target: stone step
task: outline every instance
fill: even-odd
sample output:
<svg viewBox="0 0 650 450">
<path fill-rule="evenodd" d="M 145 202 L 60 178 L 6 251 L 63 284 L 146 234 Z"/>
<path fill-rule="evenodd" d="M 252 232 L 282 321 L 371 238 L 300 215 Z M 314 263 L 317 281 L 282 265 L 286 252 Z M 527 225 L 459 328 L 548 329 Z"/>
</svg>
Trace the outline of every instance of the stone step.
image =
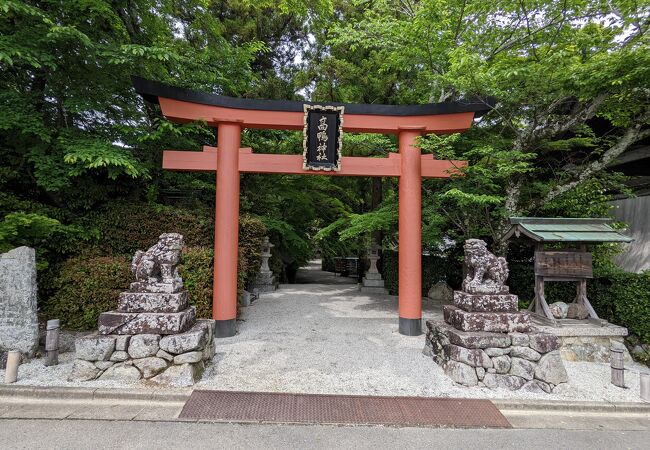
<svg viewBox="0 0 650 450">
<path fill-rule="evenodd" d="M 378 272 L 366 272 L 364 279 L 373 280 L 382 280 L 382 275 Z"/>
<path fill-rule="evenodd" d="M 111 311 L 100 314 L 99 321 L 99 333 L 104 335 L 109 334 L 131 335 L 138 334 L 158 334 L 165 335 L 181 333 L 186 331 L 192 327 L 196 320 L 196 312 L 195 307 L 190 307 L 182 311 L 170 313 L 154 313 L 148 312 L 142 313 L 138 313 Z"/>
<path fill-rule="evenodd" d="M 388 294 L 388 290 L 383 287 L 363 286 L 361 286 L 360 290 L 362 293 L 383 294 Z"/>
<path fill-rule="evenodd" d="M 507 313 L 501 312 L 468 312 L 451 305 L 445 305 L 443 308 L 444 318 L 445 322 L 462 331 L 476 331 L 499 332 L 505 333 L 512 332 L 528 332 L 531 328 L 530 316 L 528 312 Z"/>
<path fill-rule="evenodd" d="M 373 279 L 363 278 L 363 286 L 366 287 L 379 287 L 383 288 L 384 286 L 384 280 L 378 279 Z"/>
<path fill-rule="evenodd" d="M 453 301 L 455 306 L 463 310 L 470 312 L 509 312 L 514 313 L 518 311 L 518 299 L 517 295 L 511 294 L 471 294 L 460 291 L 454 291 L 454 297 Z"/>
<path fill-rule="evenodd" d="M 188 294 L 187 290 L 182 292 L 169 294 L 163 293 L 131 292 L 123 292 L 119 294 L 117 312 L 130 312 L 134 313 L 147 312 L 168 313 L 184 311 L 189 305 Z"/>
</svg>

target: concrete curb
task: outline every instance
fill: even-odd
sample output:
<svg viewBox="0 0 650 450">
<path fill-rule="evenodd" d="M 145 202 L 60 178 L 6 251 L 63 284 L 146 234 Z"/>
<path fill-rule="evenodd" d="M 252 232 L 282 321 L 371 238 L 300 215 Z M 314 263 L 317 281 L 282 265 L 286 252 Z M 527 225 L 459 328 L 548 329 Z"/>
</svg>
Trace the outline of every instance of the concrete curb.
<svg viewBox="0 0 650 450">
<path fill-rule="evenodd" d="M 650 414 L 650 403 L 612 402 L 594 402 L 590 401 L 586 402 L 574 401 L 550 400 L 528 400 L 505 399 L 501 400 L 492 400 L 493 404 L 500 410 L 517 411 L 539 411 L 560 412 L 575 413 L 579 412 L 588 413 L 625 413 Z"/>
<path fill-rule="evenodd" d="M 88 401 L 96 400 L 105 401 L 130 401 L 172 403 L 184 403 L 190 398 L 193 388 L 146 390 L 148 389 L 96 388 L 70 387 L 43 387 L 16 385 L 0 385 L 0 400 L 4 398 L 34 400 L 40 399 L 45 400 Z M 650 414 L 650 403 L 637 403 L 587 402 L 543 400 L 492 399 L 492 403 L 501 411 L 541 411 L 575 413 L 623 413 Z"/>
<path fill-rule="evenodd" d="M 184 389 L 168 389 L 152 390 L 136 389 L 102 388 L 60 387 L 41 387 L 14 385 L 0 385 L 0 398 L 24 399 L 63 400 L 100 400 L 104 401 L 119 400 L 138 401 L 183 403 L 187 401 L 192 392 L 192 388 Z"/>
</svg>

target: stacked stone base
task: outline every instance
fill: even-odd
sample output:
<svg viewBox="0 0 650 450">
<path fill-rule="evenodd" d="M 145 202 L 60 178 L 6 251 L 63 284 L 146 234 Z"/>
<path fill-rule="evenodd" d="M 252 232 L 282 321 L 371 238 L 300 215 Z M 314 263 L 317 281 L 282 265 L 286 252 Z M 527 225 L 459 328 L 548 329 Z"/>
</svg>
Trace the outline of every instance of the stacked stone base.
<svg viewBox="0 0 650 450">
<path fill-rule="evenodd" d="M 384 280 L 382 278 L 380 272 L 369 272 L 363 277 L 361 288 L 361 292 L 370 293 L 383 294 L 387 294 L 388 292 L 385 288 Z"/>
<path fill-rule="evenodd" d="M 275 277 L 272 271 L 261 271 L 258 275 L 251 288 L 260 292 L 272 292 L 276 290 L 277 285 L 275 281 Z"/>
<path fill-rule="evenodd" d="M 144 333 L 131 335 L 119 334 L 96 334 L 80 337 L 75 341 L 76 360 L 69 378 L 70 381 L 108 380 L 133 381 L 144 379 L 153 384 L 181 387 L 190 386 L 200 379 L 206 363 L 214 357 L 215 351 L 214 335 L 215 321 L 207 319 L 200 319 L 188 330 L 179 334 Z"/>
<path fill-rule="evenodd" d="M 560 341 L 556 335 L 531 331 L 527 333 L 509 332 L 463 331 L 441 322 L 427 321 L 427 332 L 424 353 L 434 359 L 443 369 L 446 375 L 459 384 L 466 386 L 484 386 L 490 388 L 505 388 L 511 390 L 522 390 L 539 393 L 550 393 L 559 385 L 568 381 L 568 377 L 560 356 Z"/>
</svg>

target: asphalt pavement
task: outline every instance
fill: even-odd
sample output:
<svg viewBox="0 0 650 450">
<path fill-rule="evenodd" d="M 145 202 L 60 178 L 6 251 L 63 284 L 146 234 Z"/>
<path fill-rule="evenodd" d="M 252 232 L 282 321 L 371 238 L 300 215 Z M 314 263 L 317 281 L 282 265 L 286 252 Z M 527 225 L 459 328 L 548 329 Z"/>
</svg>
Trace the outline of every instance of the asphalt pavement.
<svg viewBox="0 0 650 450">
<path fill-rule="evenodd" d="M 515 429 L 455 429 L 328 426 L 279 425 L 163 422 L 150 422 L 79 420 L 2 419 L 0 423 L 0 447 L 7 449 L 146 449 L 163 448 L 199 450 L 206 449 L 369 449 L 375 450 L 387 448 L 414 449 L 428 448 L 443 449 L 465 449 L 484 448 L 507 449 L 646 449 L 650 440 L 650 431 L 603 431 L 581 430 Z"/>
</svg>

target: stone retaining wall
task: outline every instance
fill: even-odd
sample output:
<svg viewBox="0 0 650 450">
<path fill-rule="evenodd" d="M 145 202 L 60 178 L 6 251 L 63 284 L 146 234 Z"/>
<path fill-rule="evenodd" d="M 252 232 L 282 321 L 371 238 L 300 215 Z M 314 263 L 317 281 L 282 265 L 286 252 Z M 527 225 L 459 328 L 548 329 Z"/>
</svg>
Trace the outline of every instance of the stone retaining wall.
<svg viewBox="0 0 650 450">
<path fill-rule="evenodd" d="M 432 357 L 437 364 L 441 365 L 446 375 L 456 382 L 465 386 L 484 386 L 490 388 L 500 387 L 512 390 L 520 389 L 532 392 L 551 393 L 557 385 L 568 381 L 568 377 L 560 356 L 560 341 L 558 337 L 550 334 L 536 332 L 518 333 L 469 332 L 458 330 L 447 324 L 430 320 L 426 322 L 427 332 L 424 354 Z"/>
<path fill-rule="evenodd" d="M 70 381 L 109 380 L 136 381 L 144 378 L 154 384 L 177 386 L 190 386 L 200 379 L 206 363 L 214 357 L 215 351 L 214 334 L 215 320 L 199 319 L 192 328 L 183 333 L 167 335 L 153 334 L 120 335 L 112 334 L 95 334 L 76 338 L 75 345 L 77 358 L 69 377 Z"/>
</svg>

